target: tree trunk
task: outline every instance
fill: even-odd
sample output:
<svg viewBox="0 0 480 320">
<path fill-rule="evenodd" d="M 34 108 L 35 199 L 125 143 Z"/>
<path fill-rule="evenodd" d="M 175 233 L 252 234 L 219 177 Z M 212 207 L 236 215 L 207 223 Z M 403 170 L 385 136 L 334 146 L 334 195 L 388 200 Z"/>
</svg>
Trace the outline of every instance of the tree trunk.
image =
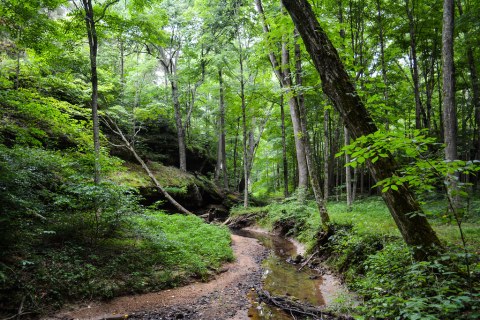
<svg viewBox="0 0 480 320">
<path fill-rule="evenodd" d="M 280 85 L 285 91 L 286 94 L 290 96 L 288 101 L 294 134 L 296 155 L 297 156 L 298 180 L 297 191 L 298 199 L 301 203 L 305 200 L 305 196 L 308 183 L 308 173 L 305 155 L 305 149 L 303 145 L 303 141 L 300 136 L 301 128 L 298 112 L 298 106 L 296 98 L 292 92 L 292 82 L 290 70 L 290 59 L 288 47 L 286 40 L 282 41 L 281 65 L 277 62 L 279 61 L 272 50 L 269 54 L 269 58 L 274 72 L 279 81 Z M 264 33 L 268 34 L 270 30 L 266 21 L 261 0 L 255 0 L 257 11 L 259 13 L 263 28 Z"/>
<path fill-rule="evenodd" d="M 319 213 L 321 218 L 322 227 L 324 231 L 328 233 L 329 229 L 328 224 L 330 220 L 324 201 L 323 195 L 321 189 L 318 172 L 314 160 L 314 156 L 311 149 L 309 134 L 307 124 L 307 116 L 304 101 L 303 93 L 298 93 L 297 91 L 299 117 L 301 126 L 301 137 L 305 152 L 305 157 L 311 184 Z M 295 43 L 296 80 L 296 86 L 297 88 L 302 86 L 302 77 L 301 54 L 299 43 Z"/>
<path fill-rule="evenodd" d="M 346 165 L 350 162 L 350 154 L 346 152 L 345 155 L 345 165 L 346 163 L 345 170 L 346 177 L 345 179 L 346 189 L 346 193 L 347 197 L 346 199 L 348 210 L 350 210 L 353 203 L 352 185 L 351 170 L 350 166 Z M 344 127 L 344 138 L 345 146 L 348 146 L 350 143 L 350 138 L 349 133 L 347 127 Z"/>
<path fill-rule="evenodd" d="M 179 97 L 178 86 L 177 82 L 173 77 L 170 81 L 172 93 L 172 98 L 174 109 L 175 120 L 177 131 L 177 136 L 179 152 L 179 168 L 184 171 L 187 171 L 186 158 L 186 154 L 185 133 L 184 128 L 182 122 L 181 110 L 181 106 L 179 101 Z M 172 77 L 175 76 L 173 72 Z"/>
<path fill-rule="evenodd" d="M 384 103 L 388 106 L 388 89 L 387 72 L 385 60 L 385 47 L 384 32 L 382 12 L 381 5 L 381 0 L 376 0 L 377 10 L 377 15 L 379 34 L 380 58 L 382 76 L 383 84 L 384 84 L 383 93 Z M 388 132 L 389 128 L 389 124 L 388 111 L 386 111 L 385 118 L 385 128 Z"/>
<path fill-rule="evenodd" d="M 442 49 L 443 79 L 443 116 L 444 132 L 445 154 L 445 160 L 450 161 L 457 160 L 457 118 L 455 102 L 455 86 L 453 41 L 454 33 L 454 0 L 444 0 L 443 11 Z M 446 182 L 451 198 L 454 203 L 454 208 L 458 207 L 458 197 L 455 193 L 457 192 L 457 177 L 449 175 Z"/>
<path fill-rule="evenodd" d="M 217 155 L 217 164 L 215 172 L 215 180 L 218 182 L 220 178 L 220 175 L 223 175 L 223 187 L 228 190 L 228 179 L 226 167 L 225 127 L 225 107 L 224 96 L 223 77 L 221 68 L 218 72 L 219 78 L 219 114 L 219 137 Z"/>
<path fill-rule="evenodd" d="M 94 183 L 99 185 L 101 177 L 100 172 L 101 171 L 100 164 L 100 144 L 99 137 L 100 133 L 99 128 L 98 105 L 98 86 L 97 63 L 97 58 L 98 42 L 97 38 L 93 7 L 91 0 L 82 0 L 82 4 L 85 12 L 85 19 L 88 39 L 89 47 L 89 52 L 91 72 L 91 86 L 92 84 L 91 102 L 93 126 L 94 154 Z"/>
<path fill-rule="evenodd" d="M 233 173 L 233 182 L 235 186 L 238 185 L 237 182 L 237 154 L 238 154 L 237 150 L 238 142 L 238 138 L 240 127 L 240 121 L 241 117 L 238 117 L 237 122 L 237 129 L 235 134 L 234 145 L 233 166 L 234 164 Z"/>
<path fill-rule="evenodd" d="M 329 130 L 329 109 L 325 109 L 324 112 L 324 201 L 327 202 L 328 200 L 329 193 L 330 171 L 329 165 L 330 161 L 330 157 Z"/>
<path fill-rule="evenodd" d="M 135 158 L 140 164 L 157 188 L 173 206 L 181 212 L 187 214 L 194 214 L 186 209 L 180 204 L 163 188 L 149 168 L 143 160 L 137 153 L 134 148 L 125 136 L 121 130 L 116 123 L 108 119 L 106 120 L 109 122 L 106 122 L 110 129 L 120 137 L 124 143 L 126 148 L 133 154 Z"/>
<path fill-rule="evenodd" d="M 282 44 L 282 64 L 284 68 L 283 71 L 284 86 L 286 94 L 291 96 L 288 102 L 289 105 L 293 128 L 298 168 L 298 183 L 297 192 L 299 202 L 304 202 L 308 183 L 308 169 L 305 154 L 305 148 L 302 137 L 302 132 L 300 118 L 297 101 L 294 94 L 291 94 L 291 88 L 292 84 L 290 68 L 289 69 L 290 57 L 288 47 L 285 41 Z"/>
<path fill-rule="evenodd" d="M 239 57 L 240 69 L 240 84 L 241 90 L 240 94 L 241 98 L 242 120 L 243 148 L 243 157 L 244 183 L 244 208 L 248 207 L 249 201 L 248 195 L 249 173 L 248 167 L 249 167 L 248 159 L 247 140 L 247 135 L 246 112 L 246 108 L 245 91 L 244 72 L 243 63 L 244 63 L 243 59 L 242 48 L 240 47 Z"/>
<path fill-rule="evenodd" d="M 467 43 L 467 60 L 469 68 L 470 74 L 470 78 L 472 89 L 473 97 L 472 97 L 474 109 L 475 119 L 475 129 L 473 139 L 473 154 L 472 156 L 473 160 L 480 160 L 480 84 L 475 63 L 475 59 L 473 49 L 471 45 Z M 463 14 L 463 8 L 461 4 L 461 1 L 457 1 L 457 4 L 460 16 L 464 15 Z M 476 180 L 477 184 L 480 182 L 480 178 L 477 174 Z M 468 37 L 468 34 L 465 36 Z"/>
<path fill-rule="evenodd" d="M 321 78 L 323 91 L 332 100 L 334 105 L 342 116 L 353 139 L 376 132 L 377 128 L 367 111 L 355 89 L 340 59 L 336 50 L 319 24 L 309 3 L 305 0 L 283 0 L 284 5 L 290 14 L 301 36 L 317 70 Z M 382 195 L 406 243 L 413 247 L 416 259 L 424 259 L 431 254 L 439 251 L 433 247 L 441 247 L 441 243 L 422 212 L 421 208 L 410 189 L 405 184 L 397 191 L 390 189 Z M 376 163 L 367 162 L 375 179 L 379 181 L 390 177 L 395 174 L 398 167 L 392 155 L 388 155 L 388 157 L 379 159 Z"/>
<path fill-rule="evenodd" d="M 282 93 L 281 98 L 280 106 L 281 110 L 281 121 L 282 143 L 282 153 L 283 169 L 284 191 L 284 196 L 286 199 L 289 195 L 288 184 L 289 186 L 288 177 L 288 166 L 286 142 L 285 122 L 284 101 L 284 96 Z"/>
<path fill-rule="evenodd" d="M 411 53 L 410 51 L 411 69 L 414 87 L 415 105 L 416 115 L 415 119 L 415 123 L 416 129 L 422 129 L 422 123 L 424 123 L 423 127 L 426 127 L 426 117 L 424 109 L 421 101 L 420 94 L 420 89 L 418 67 L 418 62 L 416 50 L 417 50 L 416 43 L 416 33 L 415 29 L 414 12 L 415 7 L 414 3 L 410 9 L 410 0 L 405 0 L 406 11 L 409 23 L 410 47 Z"/>
</svg>

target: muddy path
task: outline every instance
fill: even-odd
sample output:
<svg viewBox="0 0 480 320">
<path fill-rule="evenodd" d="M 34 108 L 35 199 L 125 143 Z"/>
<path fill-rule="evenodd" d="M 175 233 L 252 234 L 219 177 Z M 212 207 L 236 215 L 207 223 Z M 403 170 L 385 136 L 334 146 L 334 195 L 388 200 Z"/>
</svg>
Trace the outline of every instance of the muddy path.
<svg viewBox="0 0 480 320">
<path fill-rule="evenodd" d="M 207 283 L 198 282 L 183 287 L 152 293 L 117 298 L 107 302 L 94 303 L 78 307 L 71 311 L 64 311 L 48 319 L 119 319 L 123 318 L 136 319 L 223 319 L 237 320 L 249 319 L 248 312 L 250 305 L 247 295 L 254 288 L 259 286 L 261 281 L 261 262 L 266 256 L 268 250 L 255 239 L 232 235 L 232 247 L 237 261 L 224 265 L 223 272 Z"/>
</svg>

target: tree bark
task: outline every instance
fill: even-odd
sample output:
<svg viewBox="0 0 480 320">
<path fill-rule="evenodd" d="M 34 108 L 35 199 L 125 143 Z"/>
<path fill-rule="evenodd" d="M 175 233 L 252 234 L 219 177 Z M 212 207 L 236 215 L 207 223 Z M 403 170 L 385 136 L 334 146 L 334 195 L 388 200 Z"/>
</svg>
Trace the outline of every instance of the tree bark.
<svg viewBox="0 0 480 320">
<path fill-rule="evenodd" d="M 383 19 L 381 5 L 381 0 L 376 0 L 377 10 L 377 17 L 379 33 L 380 58 L 382 77 L 384 86 L 383 91 L 384 100 L 385 104 L 388 104 L 388 91 L 387 70 L 385 60 L 385 47 L 384 32 Z M 389 124 L 388 111 L 386 111 L 385 118 L 385 128 L 388 132 L 389 128 Z"/>
<path fill-rule="evenodd" d="M 93 125 L 94 159 L 94 183 L 99 185 L 101 178 L 100 155 L 100 138 L 98 110 L 98 85 L 97 62 L 98 40 L 96 30 L 96 22 L 94 18 L 94 14 L 92 2 L 91 0 L 82 0 L 82 4 L 85 12 L 85 20 L 87 32 L 89 47 L 90 66 L 92 91 L 91 96 L 91 104 Z"/>
<path fill-rule="evenodd" d="M 281 97 L 280 107 L 281 113 L 281 121 L 282 143 L 282 155 L 283 169 L 284 191 L 284 196 L 286 199 L 289 195 L 289 187 L 288 189 L 289 184 L 288 179 L 288 171 L 287 150 L 286 141 L 285 122 L 284 101 L 284 96 L 282 92 Z"/>
<path fill-rule="evenodd" d="M 219 80 L 219 137 L 217 155 L 217 163 L 215 173 L 215 179 L 218 183 L 220 179 L 220 175 L 223 175 L 223 187 L 228 190 L 228 179 L 226 166 L 225 127 L 225 108 L 224 95 L 223 78 L 222 71 L 220 68 L 218 72 Z"/>
<path fill-rule="evenodd" d="M 172 98 L 174 109 L 175 120 L 177 131 L 177 137 L 179 152 L 179 168 L 184 171 L 187 171 L 186 158 L 185 130 L 183 126 L 181 112 L 181 108 L 179 100 L 178 85 L 176 80 L 173 77 L 170 81 L 172 93 Z M 175 75 L 172 76 L 175 77 Z"/>
<path fill-rule="evenodd" d="M 296 153 L 297 159 L 298 179 L 297 194 L 299 202 L 304 202 L 305 200 L 306 192 L 308 184 L 308 168 L 305 153 L 305 146 L 302 137 L 302 132 L 297 100 L 291 89 L 292 85 L 291 74 L 289 66 L 290 62 L 290 56 L 287 44 L 284 40 L 282 44 L 282 55 L 283 77 L 285 93 L 290 96 L 288 103 L 293 127 Z"/>
<path fill-rule="evenodd" d="M 304 98 L 303 93 L 297 91 L 296 95 L 298 100 L 298 108 L 301 127 L 301 137 L 305 152 L 305 156 L 308 172 L 316 203 L 320 216 L 323 230 L 327 233 L 329 232 L 329 228 L 328 224 L 330 220 L 324 201 L 317 170 L 314 160 L 314 156 L 311 150 L 310 139 L 307 124 L 307 115 L 304 103 Z M 301 54 L 299 43 L 295 43 L 296 80 L 296 87 L 302 87 L 302 77 Z M 294 37 L 298 37 L 297 31 Z"/>
<path fill-rule="evenodd" d="M 341 114 L 352 137 L 356 138 L 376 132 L 377 128 L 356 91 L 335 49 L 324 31 L 320 26 L 310 5 L 306 0 L 282 0 L 301 36 L 317 70 L 321 78 L 323 91 L 332 100 L 334 105 Z M 416 259 L 424 259 L 435 252 L 435 247 L 441 247 L 441 244 L 410 189 L 405 185 L 401 185 L 398 191 L 390 189 L 382 195 L 406 243 L 412 246 Z M 390 177 L 396 173 L 398 167 L 392 155 L 388 155 L 388 157 L 380 159 L 374 163 L 367 161 L 369 167 L 375 179 L 379 181 Z"/>
<path fill-rule="evenodd" d="M 474 151 L 472 156 L 473 160 L 480 160 L 480 83 L 478 77 L 473 49 L 471 45 L 467 43 L 467 60 L 470 73 L 470 78 L 472 89 L 473 97 L 472 97 L 474 109 L 475 117 L 475 129 L 474 133 L 473 142 Z M 461 1 L 457 1 L 457 4 L 460 16 L 464 15 L 463 14 L 463 9 Z M 476 177 L 477 185 L 480 181 L 480 177 Z M 465 36 L 468 37 L 468 34 Z"/>
<path fill-rule="evenodd" d="M 240 127 L 240 121 L 241 117 L 238 117 L 237 122 L 237 127 L 235 135 L 234 143 L 234 147 L 233 164 L 234 165 L 233 172 L 233 181 L 235 186 L 237 186 L 237 154 L 238 154 L 237 150 L 238 142 L 238 138 Z M 237 190 L 238 190 L 238 188 L 234 188 Z"/>
<path fill-rule="evenodd" d="M 325 109 L 324 112 L 324 201 L 327 202 L 328 200 L 329 192 L 330 172 L 330 168 L 329 164 L 330 162 L 330 158 L 329 129 L 329 109 Z"/>
<path fill-rule="evenodd" d="M 248 161 L 247 138 L 246 110 L 245 86 L 244 75 L 244 69 L 243 65 L 244 63 L 242 49 L 240 45 L 239 52 L 240 76 L 240 95 L 241 99 L 242 119 L 243 153 L 243 157 L 244 183 L 244 207 L 247 208 L 249 203 L 248 191 L 249 177 L 249 171 L 248 169 L 249 165 Z M 239 41 L 240 44 L 242 43 Z"/>
<path fill-rule="evenodd" d="M 350 155 L 347 151 L 345 154 L 345 165 L 346 163 L 345 169 L 346 179 L 345 177 L 346 193 L 347 197 L 346 200 L 348 209 L 350 210 L 353 203 L 352 184 L 351 170 L 350 166 L 346 165 L 350 162 Z M 350 138 L 349 133 L 347 127 L 344 127 L 344 141 L 346 147 L 350 144 Z"/>
<path fill-rule="evenodd" d="M 443 79 L 443 118 L 444 132 L 445 154 L 445 160 L 450 161 L 457 160 L 457 116 L 455 102 L 455 85 L 453 40 L 454 34 L 454 0 L 444 0 L 443 7 L 442 49 Z M 458 175 L 447 175 L 447 188 L 453 202 L 453 208 L 458 209 L 459 200 L 458 195 L 454 194 L 457 192 L 457 181 Z"/>
<path fill-rule="evenodd" d="M 279 82 L 281 87 L 289 97 L 288 101 L 294 134 L 296 156 L 298 172 L 298 183 L 297 187 L 298 191 L 298 199 L 301 203 L 305 200 L 305 196 L 308 183 L 308 172 L 305 155 L 305 149 L 301 136 L 301 126 L 298 111 L 298 105 L 297 100 L 291 89 L 292 85 L 292 80 L 290 70 L 290 57 L 288 47 L 286 40 L 282 41 L 281 56 L 281 66 L 274 52 L 270 50 L 269 57 L 274 72 Z M 255 0 L 257 11 L 259 13 L 264 33 L 268 34 L 270 30 L 266 20 L 261 0 Z"/>
<path fill-rule="evenodd" d="M 418 62 L 416 50 L 417 50 L 416 41 L 416 34 L 414 16 L 414 12 L 415 6 L 413 3 L 411 8 L 409 0 L 405 0 L 405 5 L 408 19 L 409 23 L 410 47 L 411 53 L 410 51 L 411 69 L 414 87 L 415 105 L 415 111 L 416 116 L 415 119 L 415 123 L 416 129 L 420 129 L 423 127 L 427 127 L 426 120 L 426 116 L 425 112 L 420 96 L 420 89 L 418 67 Z"/>
</svg>

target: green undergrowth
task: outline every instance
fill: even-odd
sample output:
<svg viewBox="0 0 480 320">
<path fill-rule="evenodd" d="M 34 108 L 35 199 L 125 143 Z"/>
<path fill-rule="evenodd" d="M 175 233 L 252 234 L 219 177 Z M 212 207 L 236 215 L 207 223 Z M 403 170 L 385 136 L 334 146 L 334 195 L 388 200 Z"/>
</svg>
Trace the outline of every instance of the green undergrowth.
<svg viewBox="0 0 480 320">
<path fill-rule="evenodd" d="M 356 307 L 346 304 L 343 297 L 339 297 L 337 303 L 333 304 L 337 311 L 359 314 L 359 318 L 412 319 L 477 319 L 480 315 L 480 266 L 478 253 L 480 248 L 480 214 L 477 209 L 478 200 L 473 201 L 462 225 L 466 237 L 470 274 L 469 278 L 458 227 L 445 213 L 445 202 L 441 200 L 431 201 L 424 204 L 424 208 L 432 225 L 447 248 L 444 252 L 426 262 L 416 262 L 413 258 L 412 253 L 404 243 L 394 222 L 381 198 L 373 197 L 356 201 L 350 210 L 344 203 L 328 203 L 328 210 L 334 232 L 326 244 L 318 247 L 316 240 L 320 226 L 320 219 L 313 201 L 301 205 L 292 198 L 260 208 L 234 208 L 232 215 L 246 214 L 254 212 L 260 213 L 257 223 L 267 229 L 281 231 L 289 236 L 293 236 L 305 243 L 311 252 L 318 250 L 324 261 L 332 269 L 342 275 L 348 287 L 355 292 L 364 302 Z"/>
<path fill-rule="evenodd" d="M 126 294 L 144 292 L 177 286 L 194 278 L 204 280 L 217 270 L 222 263 L 233 259 L 229 231 L 225 228 L 206 224 L 197 216 L 171 215 L 147 209 L 138 204 L 139 199 L 134 189 L 105 179 L 98 185 L 92 184 L 93 160 L 90 154 L 71 151 L 54 151 L 37 148 L 17 146 L 9 149 L 0 143 L 0 253 L 0 314 L 3 318 L 15 314 L 23 300 L 23 310 L 32 315 L 38 315 L 60 307 L 64 302 L 94 299 L 104 299 Z M 103 155 L 101 162 L 104 173 L 114 172 L 121 164 L 120 160 Z"/>
<path fill-rule="evenodd" d="M 229 231 L 225 228 L 205 224 L 198 216 L 170 215 L 140 206 L 138 187 L 151 184 L 137 165 L 133 171 L 122 160 L 109 156 L 104 139 L 99 160 L 102 178 L 100 183 L 94 185 L 93 178 L 95 159 L 93 153 L 92 130 L 89 110 L 51 97 L 46 97 L 37 91 L 22 89 L 17 91 L 3 90 L 0 94 L 0 318 L 11 318 L 21 310 L 25 317 L 36 318 L 60 307 L 67 302 L 76 303 L 92 299 L 106 299 L 121 295 L 144 292 L 178 286 L 194 279 L 205 280 L 225 262 L 233 259 Z M 185 186 L 195 178 L 159 164 L 152 164 L 152 169 L 172 191 L 184 192 Z M 198 184 L 208 182 L 195 177 Z"/>
<path fill-rule="evenodd" d="M 107 299 L 122 295 L 146 292 L 179 286 L 194 279 L 207 280 L 225 262 L 234 260 L 230 244 L 230 232 L 226 229 L 206 224 L 197 216 L 171 215 L 152 211 L 126 218 L 116 237 L 100 239 L 94 243 L 76 240 L 58 243 L 54 231 L 36 237 L 36 245 L 29 247 L 25 246 L 14 255 L 0 264 L 0 296 L 2 310 L 14 312 L 22 300 L 26 298 L 25 309 L 37 313 L 44 313 L 56 308 L 69 301 L 74 302 L 93 299 Z"/>
</svg>

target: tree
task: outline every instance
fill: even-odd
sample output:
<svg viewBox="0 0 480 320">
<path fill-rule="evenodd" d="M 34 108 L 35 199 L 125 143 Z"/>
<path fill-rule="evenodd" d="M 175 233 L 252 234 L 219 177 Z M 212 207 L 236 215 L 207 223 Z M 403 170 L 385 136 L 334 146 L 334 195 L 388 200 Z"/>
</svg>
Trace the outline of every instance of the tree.
<svg viewBox="0 0 480 320">
<path fill-rule="evenodd" d="M 320 26 L 310 5 L 306 0 L 282 0 L 301 36 L 319 74 L 322 82 L 322 89 L 331 100 L 344 119 L 346 126 L 354 139 L 376 132 L 377 128 L 364 106 L 345 70 L 337 52 L 325 32 Z M 411 190 L 405 184 L 394 190 L 390 189 L 382 195 L 406 243 L 413 248 L 416 259 L 424 259 L 435 252 L 435 248 L 441 247 L 440 242 L 423 213 Z M 392 154 L 388 154 L 385 158 L 378 159 L 378 161 L 368 161 L 368 165 L 374 177 L 378 181 L 389 177 L 395 173 L 397 166 Z"/>
<path fill-rule="evenodd" d="M 222 70 L 220 68 L 218 71 L 219 87 L 219 109 L 218 126 L 219 132 L 217 156 L 217 163 L 215 171 L 215 179 L 218 183 L 221 175 L 223 175 L 223 186 L 226 190 L 228 187 L 228 180 L 226 162 L 226 157 L 225 124 L 225 106 L 224 87 Z"/>
<path fill-rule="evenodd" d="M 120 0 L 111 0 L 104 3 L 101 8 L 101 12 L 98 18 L 95 14 L 93 0 L 81 0 L 81 5 L 85 22 L 88 40 L 89 48 L 90 69 L 92 93 L 91 94 L 91 103 L 93 126 L 94 156 L 95 156 L 94 173 L 94 183 L 99 185 L 101 177 L 100 156 L 100 134 L 98 110 L 98 80 L 97 65 L 98 43 L 96 24 L 103 19 L 108 8 L 118 2 Z M 78 7 L 74 0 L 74 4 Z"/>
<path fill-rule="evenodd" d="M 298 172 L 298 181 L 297 194 L 299 201 L 303 202 L 305 199 L 306 190 L 308 185 L 308 168 L 305 153 L 304 141 L 302 138 L 302 131 L 299 112 L 298 102 L 296 98 L 295 93 L 292 89 L 292 79 L 290 67 L 290 55 L 287 41 L 288 37 L 287 35 L 282 35 L 281 46 L 281 57 L 280 62 L 274 50 L 270 50 L 269 55 L 269 59 L 275 74 L 279 82 L 280 86 L 284 91 L 286 96 L 287 96 L 294 134 L 296 155 Z M 257 11 L 260 16 L 262 24 L 264 35 L 269 36 L 270 32 L 270 28 L 267 22 L 265 14 L 261 0 L 256 0 L 255 2 Z"/>
<path fill-rule="evenodd" d="M 443 11 L 442 47 L 443 77 L 443 119 L 444 131 L 445 153 L 445 160 L 450 161 L 457 160 L 457 118 L 455 102 L 455 88 L 454 57 L 453 45 L 454 37 L 454 0 L 444 0 Z M 448 175 L 447 180 L 448 188 L 454 200 L 454 206 L 458 207 L 458 196 L 454 193 L 458 192 L 457 187 L 457 182 L 458 176 L 452 175 Z"/>
</svg>

